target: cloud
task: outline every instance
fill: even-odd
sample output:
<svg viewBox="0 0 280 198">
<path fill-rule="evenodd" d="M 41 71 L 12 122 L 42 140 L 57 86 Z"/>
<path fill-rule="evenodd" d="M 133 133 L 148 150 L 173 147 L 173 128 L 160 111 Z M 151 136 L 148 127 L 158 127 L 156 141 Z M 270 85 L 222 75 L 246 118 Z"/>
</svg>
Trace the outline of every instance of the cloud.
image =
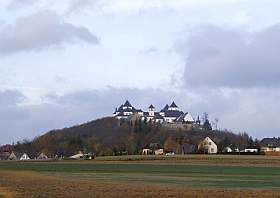
<svg viewBox="0 0 280 198">
<path fill-rule="evenodd" d="M 94 35 L 85 27 L 79 27 L 74 25 L 70 23 L 65 22 L 56 12 L 52 11 L 43 11 L 27 17 L 23 17 L 18 19 L 14 25 L 5 25 L 0 28 L 0 54 L 9 54 L 17 52 L 28 51 L 39 51 L 49 47 L 60 46 L 66 43 L 84 42 L 90 44 L 95 45 L 99 43 L 99 39 Z"/>
<path fill-rule="evenodd" d="M 279 87 L 280 83 L 279 75 L 280 77 L 280 58 L 277 52 L 280 44 L 279 33 L 280 35 L 280 25 L 278 24 L 259 32 L 253 33 L 232 30 L 227 30 L 213 26 L 201 27 L 192 32 L 192 36 L 184 44 L 185 48 L 181 47 L 179 49 L 179 53 L 183 56 L 186 61 L 184 76 L 184 81 L 187 87 L 215 87 L 245 88 L 268 87 Z"/>
<path fill-rule="evenodd" d="M 221 127 L 231 129 L 235 131 L 246 131 L 255 137 L 276 136 L 279 132 L 280 125 L 277 120 L 280 106 L 278 101 L 280 97 L 280 91 L 279 87 L 280 83 L 280 59 L 277 54 L 277 50 L 280 43 L 279 35 L 280 31 L 280 25 L 277 24 L 258 32 L 249 32 L 238 30 L 226 29 L 214 26 L 206 26 L 193 29 L 189 37 L 179 45 L 176 45 L 176 49 L 179 54 L 185 61 L 184 73 L 181 79 L 184 82 L 181 91 L 187 91 L 195 94 L 197 102 L 192 103 L 191 109 L 196 109 L 208 112 L 214 117 L 218 117 L 221 121 Z"/>
<path fill-rule="evenodd" d="M 6 107 L 9 106 L 14 106 L 18 103 L 22 102 L 25 98 L 25 97 L 21 92 L 14 90 L 7 90 L 3 91 L 0 91 L 0 108 Z"/>
<path fill-rule="evenodd" d="M 27 6 L 31 6 L 33 5 L 38 1 L 40 0 L 11 0 L 11 1 L 8 5 L 8 9 L 16 9 L 21 8 Z"/>
<path fill-rule="evenodd" d="M 87 8 L 92 8 L 93 5 L 97 5 L 98 2 L 100 2 L 100 0 L 72 0 L 69 4 L 68 8 L 67 9 L 66 14 L 71 14 L 75 13 L 80 12 Z"/>
<path fill-rule="evenodd" d="M 235 132 L 247 132 L 251 135 L 259 138 L 279 135 L 280 124 L 278 121 L 278 117 L 280 106 L 278 102 L 280 95 L 280 91 L 276 92 L 272 89 L 253 90 L 253 89 L 245 91 L 241 90 L 225 89 L 200 89 L 177 92 L 158 89 L 143 89 L 121 88 L 110 87 L 105 90 L 83 90 L 62 95 L 51 93 L 42 97 L 43 103 L 36 105 L 18 105 L 24 95 L 16 91 L 6 91 L 0 93 L 1 98 L 4 97 L 12 101 L 8 106 L 6 102 L 0 105 L 0 121 L 1 131 L 6 132 L 1 134 L 0 144 L 8 143 L 26 138 L 31 138 L 53 129 L 62 128 L 86 122 L 104 116 L 111 116 L 115 108 L 128 99 L 136 108 L 140 108 L 145 111 L 151 103 L 155 106 L 158 111 L 162 109 L 166 103 L 170 104 L 173 100 L 184 112 L 190 112 L 195 118 L 198 112 L 209 112 L 211 121 L 218 117 L 220 120 L 219 127 L 233 130 Z"/>
<path fill-rule="evenodd" d="M 159 49 L 155 47 L 152 47 L 148 48 L 144 50 L 140 51 L 141 53 L 146 54 L 155 54 L 159 52 Z"/>
</svg>

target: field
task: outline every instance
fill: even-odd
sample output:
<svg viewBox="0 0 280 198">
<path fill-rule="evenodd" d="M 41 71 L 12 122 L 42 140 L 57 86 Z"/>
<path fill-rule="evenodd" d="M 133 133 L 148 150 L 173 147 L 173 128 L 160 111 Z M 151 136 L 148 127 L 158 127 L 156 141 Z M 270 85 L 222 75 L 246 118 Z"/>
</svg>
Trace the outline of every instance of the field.
<svg viewBox="0 0 280 198">
<path fill-rule="evenodd" d="M 239 156 L 199 155 L 188 155 L 186 156 L 135 156 L 113 157 L 101 157 L 91 161 L 64 161 L 42 162 L 0 162 L 0 197 L 108 197 L 280 197 L 280 157 L 254 156 Z"/>
</svg>

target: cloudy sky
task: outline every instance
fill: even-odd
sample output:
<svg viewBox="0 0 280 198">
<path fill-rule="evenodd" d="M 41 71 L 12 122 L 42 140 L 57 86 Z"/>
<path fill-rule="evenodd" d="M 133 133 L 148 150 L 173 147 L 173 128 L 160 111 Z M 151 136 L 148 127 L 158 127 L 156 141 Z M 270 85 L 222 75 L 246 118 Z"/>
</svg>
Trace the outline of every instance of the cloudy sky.
<svg viewBox="0 0 280 198">
<path fill-rule="evenodd" d="M 280 58 L 279 54 L 280 38 L 280 17 L 279 12 L 280 2 L 276 0 L 171 0 L 8 0 L 2 0 L 0 4 L 0 144 L 15 142 L 24 138 L 32 138 L 49 130 L 73 125 L 111 114 L 116 106 L 128 99 L 137 107 L 144 109 L 152 102 L 159 110 L 167 103 L 174 101 L 186 112 L 190 112 L 195 116 L 199 113 L 208 112 L 212 120 L 219 118 L 219 128 L 226 128 L 236 132 L 247 132 L 254 137 L 279 136 L 280 132 L 279 112 L 280 108 Z"/>
</svg>

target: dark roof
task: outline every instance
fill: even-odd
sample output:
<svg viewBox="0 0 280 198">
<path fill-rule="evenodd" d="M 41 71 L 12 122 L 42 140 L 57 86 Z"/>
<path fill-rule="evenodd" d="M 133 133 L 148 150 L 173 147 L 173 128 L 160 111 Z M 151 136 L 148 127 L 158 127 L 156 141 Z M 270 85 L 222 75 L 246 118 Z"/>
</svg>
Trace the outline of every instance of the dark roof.
<svg viewBox="0 0 280 198">
<path fill-rule="evenodd" d="M 174 100 L 171 105 L 169 106 L 173 108 L 177 108 L 179 107 L 175 104 Z"/>
<path fill-rule="evenodd" d="M 160 111 L 163 112 L 164 112 L 168 110 L 169 106 L 167 103 L 166 106 Z"/>
<path fill-rule="evenodd" d="M 280 147 L 280 138 L 265 138 L 261 140 L 260 143 L 261 146 L 276 147 Z"/>
<path fill-rule="evenodd" d="M 118 111 L 121 111 L 123 107 L 123 105 L 121 105 L 118 109 Z"/>
<path fill-rule="evenodd" d="M 145 116 L 149 116 L 149 113 L 147 112 L 143 112 L 144 117 Z"/>
<path fill-rule="evenodd" d="M 178 122 L 184 122 L 184 118 L 186 114 L 182 114 L 175 120 Z"/>
<path fill-rule="evenodd" d="M 185 117 L 189 114 L 192 119 L 192 116 L 187 112 L 188 113 L 184 113 L 179 116 L 176 120 L 178 122 L 185 122 Z M 187 121 L 190 122 L 195 122 L 193 121 Z"/>
<path fill-rule="evenodd" d="M 151 104 L 148 108 L 150 109 L 154 109 L 155 107 Z"/>
<path fill-rule="evenodd" d="M 163 119 L 163 117 L 157 112 L 156 111 L 154 118 L 155 119 Z"/>
<path fill-rule="evenodd" d="M 185 114 L 181 111 L 175 111 L 167 110 L 169 111 L 165 111 L 165 117 L 174 117 L 178 118 L 179 117 L 183 114 Z"/>
<path fill-rule="evenodd" d="M 133 107 L 132 106 L 128 100 L 127 99 L 123 106 L 129 107 Z"/>
</svg>

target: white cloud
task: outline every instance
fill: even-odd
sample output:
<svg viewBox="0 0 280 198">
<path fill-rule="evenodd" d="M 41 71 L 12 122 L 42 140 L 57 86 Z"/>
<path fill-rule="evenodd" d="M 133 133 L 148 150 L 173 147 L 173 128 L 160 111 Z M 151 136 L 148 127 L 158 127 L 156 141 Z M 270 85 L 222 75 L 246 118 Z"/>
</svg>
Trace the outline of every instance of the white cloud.
<svg viewBox="0 0 280 198">
<path fill-rule="evenodd" d="M 52 11 L 44 11 L 37 13 L 30 16 L 24 17 L 18 19 L 15 24 L 11 25 L 5 25 L 0 28 L 0 54 L 6 54 L 24 51 L 36 51 L 55 46 L 60 46 L 65 43 L 74 43 L 78 41 L 82 41 L 91 44 L 95 45 L 99 43 L 98 38 L 90 32 L 87 28 L 83 27 L 79 27 L 74 25 L 70 23 L 65 22 L 56 12 Z"/>
<path fill-rule="evenodd" d="M 27 6 L 31 6 L 37 2 L 39 0 L 11 0 L 9 4 L 8 5 L 8 9 L 16 9 L 21 8 Z"/>
</svg>

